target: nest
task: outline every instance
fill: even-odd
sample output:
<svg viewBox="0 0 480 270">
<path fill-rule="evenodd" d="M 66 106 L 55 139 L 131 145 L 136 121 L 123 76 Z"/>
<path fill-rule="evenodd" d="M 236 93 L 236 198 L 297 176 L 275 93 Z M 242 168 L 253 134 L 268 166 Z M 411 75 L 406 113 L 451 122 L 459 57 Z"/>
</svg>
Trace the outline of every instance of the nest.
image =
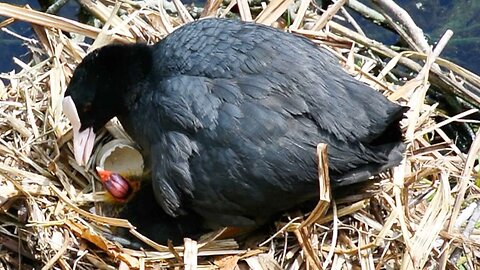
<svg viewBox="0 0 480 270">
<path fill-rule="evenodd" d="M 233 0 L 226 6 L 216 0 L 208 1 L 204 9 L 188 9 L 178 0 L 173 1 L 174 12 L 169 12 L 156 1 L 123 2 L 80 0 L 81 5 L 103 23 L 101 29 L 56 16 L 6 4 L 0 2 L 0 15 L 32 23 L 37 39 L 22 38 L 33 56 L 28 63 L 13 59 L 22 70 L 0 75 L 0 112 L 1 116 L 0 155 L 1 256 L 0 261 L 4 269 L 32 269 L 37 267 L 63 269 L 138 269 L 168 267 L 214 269 L 409 269 L 476 269 L 480 255 L 480 237 L 476 225 L 480 215 L 479 190 L 476 181 L 477 170 L 475 163 L 480 147 L 480 138 L 476 135 L 468 151 L 462 152 L 441 128 L 455 123 L 476 123 L 468 118 L 478 112 L 480 81 L 478 76 L 438 56 L 451 35 L 449 30 L 433 49 L 424 41 L 422 33 L 405 11 L 390 1 L 376 1 L 382 13 L 367 11 L 395 29 L 407 42 L 411 49 L 399 52 L 368 38 L 353 22 L 356 32 L 330 20 L 334 16 L 351 19 L 342 6 L 347 1 L 339 1 L 324 12 L 318 13 L 309 1 L 275 0 L 253 7 L 245 0 Z M 73 158 L 70 127 L 62 113 L 61 101 L 68 82 L 76 66 L 89 51 L 109 42 L 157 42 L 181 25 L 193 20 L 190 11 L 200 16 L 229 16 L 236 5 L 241 19 L 286 28 L 281 16 L 287 12 L 293 19 L 289 31 L 305 36 L 335 53 L 348 71 L 395 101 L 411 108 L 402 124 L 408 148 L 404 161 L 378 184 L 375 191 L 365 198 L 349 197 L 347 204 L 330 199 L 327 174 L 320 174 L 320 201 L 313 212 L 297 216 L 288 215 L 276 223 L 278 230 L 264 237 L 262 242 L 249 250 L 241 250 L 233 239 L 215 240 L 215 235 L 198 243 L 189 239 L 180 247 L 158 245 L 141 236 L 128 221 L 105 216 L 104 195 L 92 162 L 85 168 L 77 166 Z M 427 104 L 425 96 L 431 84 L 471 107 L 456 115 L 447 116 L 433 104 Z M 151 246 L 152 250 L 137 250 L 125 248 L 104 235 L 116 227 L 124 227 Z M 98 138 L 97 145 L 105 144 L 113 138 L 125 139 L 114 125 L 109 132 L 105 131 Z M 400 80 L 399 70 L 414 75 L 407 81 Z M 319 156 L 323 162 L 326 157 L 324 146 L 319 145 Z M 85 37 L 95 40 L 91 45 L 83 42 Z M 326 164 L 319 162 L 325 173 Z M 1 23 L 6 27 L 11 19 Z M 335 15 L 341 9 L 343 14 Z"/>
</svg>

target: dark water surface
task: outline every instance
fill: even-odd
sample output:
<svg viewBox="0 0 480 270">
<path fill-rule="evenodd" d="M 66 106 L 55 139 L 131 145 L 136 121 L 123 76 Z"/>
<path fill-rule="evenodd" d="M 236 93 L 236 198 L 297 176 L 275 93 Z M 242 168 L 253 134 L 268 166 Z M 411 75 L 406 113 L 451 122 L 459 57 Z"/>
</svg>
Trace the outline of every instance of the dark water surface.
<svg viewBox="0 0 480 270">
<path fill-rule="evenodd" d="M 20 68 L 14 64 L 12 58 L 15 57 L 28 62 L 27 49 L 23 44 L 23 41 L 9 34 L 4 31 L 0 31 L 0 73 L 10 71 L 14 69 L 19 70 Z M 24 37 L 30 38 L 34 37 L 30 24 L 20 21 L 16 21 L 5 27 L 9 30 Z M 57 13 L 61 16 L 72 19 L 77 20 L 80 8 L 76 1 L 71 0 Z M 0 1 L 1 2 L 22 6 L 29 5 L 32 9 L 39 10 L 45 10 L 49 5 L 46 1 L 30 0 L 8 0 L 6 1 Z M 0 16 L 0 22 L 8 18 Z"/>
<path fill-rule="evenodd" d="M 415 1 L 409 0 L 397 0 L 396 2 L 407 10 L 419 26 L 426 32 L 431 44 L 437 41 L 446 29 L 452 29 L 455 34 L 444 51 L 442 56 L 459 64 L 480 75 L 480 62 L 476 59 L 480 54 L 480 20 L 477 16 L 480 12 L 480 0 L 419 0 Z M 0 72 L 6 72 L 18 68 L 13 62 L 12 57 L 28 60 L 26 55 L 27 49 L 22 45 L 22 41 L 0 30 Z M 396 44 L 400 41 L 397 35 L 360 17 L 351 12 L 360 23 L 362 27 L 369 37 L 383 42 L 387 44 Z M 62 16 L 76 20 L 81 9 L 76 1 L 71 0 L 58 12 Z M 43 10 L 52 2 L 47 0 L 40 1 L 34 0 L 9 0 L 3 2 L 19 5 L 28 5 L 37 10 Z M 33 37 L 29 23 L 15 22 L 7 26 L 9 30 L 26 37 Z M 0 16 L 0 21 L 7 19 Z M 196 3 L 203 2 L 196 0 Z"/>
<path fill-rule="evenodd" d="M 410 15 L 418 26 L 423 30 L 429 41 L 429 44 L 435 44 L 445 32 L 448 28 L 454 31 L 454 35 L 442 52 L 441 57 L 448 59 L 480 75 L 480 62 L 476 59 L 480 54 L 480 19 L 478 15 L 480 12 L 480 0 L 395 0 L 395 2 L 406 10 Z M 397 44 L 400 40 L 398 35 L 368 21 L 352 11 L 351 14 L 360 24 L 367 36 L 374 39 L 390 45 Z M 368 3 L 369 1 L 360 0 L 363 3 Z"/>
</svg>

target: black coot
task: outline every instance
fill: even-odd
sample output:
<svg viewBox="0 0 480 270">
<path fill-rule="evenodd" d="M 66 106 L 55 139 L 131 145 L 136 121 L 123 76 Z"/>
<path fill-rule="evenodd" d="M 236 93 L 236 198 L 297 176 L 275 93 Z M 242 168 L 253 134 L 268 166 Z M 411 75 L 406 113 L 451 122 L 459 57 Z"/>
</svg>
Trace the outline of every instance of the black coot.
<svg viewBox="0 0 480 270">
<path fill-rule="evenodd" d="M 117 116 L 129 134 L 140 146 L 150 168 L 153 188 L 157 201 L 166 213 L 175 217 L 191 210 L 201 216 L 210 227 L 225 226 L 247 226 L 261 223 L 274 214 L 318 196 L 316 144 L 328 143 L 330 174 L 334 188 L 366 180 L 373 175 L 399 164 L 402 158 L 404 149 L 399 123 L 405 108 L 389 101 L 379 93 L 348 75 L 330 54 L 307 39 L 262 25 L 222 19 L 206 19 L 188 24 L 178 29 L 155 45 L 115 45 L 107 46 L 90 53 L 76 69 L 65 95 L 64 108 L 74 127 L 75 155 L 78 163 L 86 163 L 91 153 L 95 133 L 112 117 Z"/>
</svg>

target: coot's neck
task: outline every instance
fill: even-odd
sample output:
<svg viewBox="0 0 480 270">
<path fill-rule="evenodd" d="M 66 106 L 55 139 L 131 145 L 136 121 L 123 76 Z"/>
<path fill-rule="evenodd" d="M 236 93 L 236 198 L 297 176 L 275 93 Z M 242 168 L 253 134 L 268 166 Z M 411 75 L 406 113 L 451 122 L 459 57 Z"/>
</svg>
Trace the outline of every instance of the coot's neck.
<svg viewBox="0 0 480 270">
<path fill-rule="evenodd" d="M 116 83 L 114 83 L 112 90 L 116 92 L 115 103 L 118 103 L 117 114 L 122 114 L 129 111 L 132 105 L 136 100 L 139 94 L 145 87 L 148 82 L 148 77 L 151 71 L 153 63 L 153 57 L 151 47 L 143 44 L 135 44 L 131 45 L 121 45 L 122 53 L 118 55 L 123 56 L 117 60 L 117 64 L 113 73 L 114 74 L 118 74 L 115 79 Z"/>
</svg>

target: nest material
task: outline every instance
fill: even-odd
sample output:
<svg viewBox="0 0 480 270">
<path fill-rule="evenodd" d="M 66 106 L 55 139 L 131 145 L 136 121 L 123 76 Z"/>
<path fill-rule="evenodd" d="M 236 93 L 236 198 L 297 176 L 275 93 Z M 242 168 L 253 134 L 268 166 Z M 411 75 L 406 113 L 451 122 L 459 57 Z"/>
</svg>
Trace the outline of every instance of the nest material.
<svg viewBox="0 0 480 270">
<path fill-rule="evenodd" d="M 0 15 L 31 22 L 37 39 L 22 38 L 34 57 L 27 63 L 14 59 L 22 70 L 0 75 L 0 129 L 0 205 L 2 209 L 0 239 L 3 251 L 0 261 L 4 269 L 30 269 L 41 264 L 44 269 L 54 268 L 101 269 L 177 266 L 192 269 L 243 269 L 247 267 L 254 269 L 352 269 L 420 269 L 455 268 L 454 263 L 468 269 L 476 269 L 480 253 L 479 231 L 475 226 L 480 214 L 480 207 L 477 203 L 479 190 L 475 183 L 477 170 L 474 166 L 480 147 L 480 140 L 477 135 L 468 153 L 462 153 L 441 128 L 454 122 L 464 121 L 478 109 L 471 109 L 441 122 L 435 121 L 433 116 L 443 114 L 433 105 L 425 105 L 425 96 L 431 82 L 442 89 L 451 90 L 460 98 L 478 106 L 480 97 L 468 89 L 479 90 L 479 77 L 445 60 L 437 58 L 447 39 L 440 41 L 434 51 L 418 39 L 418 30 L 397 5 L 386 5 L 384 20 L 404 22 L 395 27 L 416 51 L 398 53 L 360 34 L 330 20 L 346 1 L 339 1 L 320 16 L 313 12 L 309 1 L 275 0 L 262 7 L 259 16 L 253 16 L 247 0 L 232 1 L 225 8 L 220 1 L 208 1 L 200 16 L 227 16 L 236 3 L 241 19 L 282 27 L 280 16 L 288 10 L 294 19 L 289 31 L 306 36 L 335 53 L 350 72 L 391 99 L 411 107 L 403 124 L 408 150 L 404 161 L 380 182 L 376 192 L 368 198 L 347 204 L 330 202 L 327 174 L 320 174 L 321 198 L 313 213 L 279 221 L 277 232 L 264 237 L 264 241 L 252 250 L 240 250 L 234 240 L 214 240 L 214 235 L 199 243 L 186 239 L 183 247 L 164 247 L 151 242 L 138 234 L 128 221 L 105 217 L 104 195 L 91 163 L 86 169 L 76 165 L 73 156 L 69 125 L 62 113 L 61 103 L 65 89 L 75 67 L 91 49 L 113 41 L 126 43 L 136 41 L 154 43 L 181 25 L 193 20 L 186 7 L 177 0 L 173 1 L 176 11 L 172 15 L 154 2 L 120 2 L 80 0 L 82 4 L 104 24 L 102 29 L 24 8 L 0 4 Z M 152 246 L 156 251 L 126 249 L 104 236 L 115 227 L 124 227 Z M 397 79 L 394 68 L 400 65 L 416 73 L 416 77 L 404 83 Z M 121 132 L 105 132 L 97 138 L 97 146 L 113 138 L 124 138 Z M 93 38 L 95 42 L 91 46 L 80 41 L 77 35 Z M 324 146 L 319 145 L 319 158 L 324 161 L 326 156 Z M 368 56 L 357 53 L 365 48 L 370 49 Z M 382 67 L 378 59 L 391 59 Z M 319 162 L 325 173 L 325 162 Z"/>
</svg>

